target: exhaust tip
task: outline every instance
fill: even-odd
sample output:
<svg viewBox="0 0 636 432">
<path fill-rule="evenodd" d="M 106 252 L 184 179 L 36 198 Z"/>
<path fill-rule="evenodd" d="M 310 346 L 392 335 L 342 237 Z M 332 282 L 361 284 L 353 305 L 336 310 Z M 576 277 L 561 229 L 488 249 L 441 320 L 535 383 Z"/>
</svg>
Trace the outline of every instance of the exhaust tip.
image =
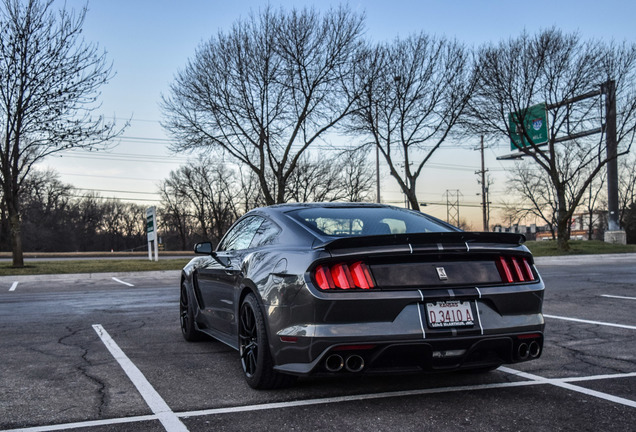
<svg viewBox="0 0 636 432">
<path fill-rule="evenodd" d="M 525 343 L 521 343 L 518 347 L 517 354 L 520 359 L 523 360 L 527 359 L 529 354 L 529 348 L 527 344 Z"/>
<path fill-rule="evenodd" d="M 351 355 L 346 359 L 345 366 L 347 371 L 357 373 L 355 372 L 360 372 L 364 367 L 365 365 L 364 360 L 361 356 L 357 355 Z"/>
<path fill-rule="evenodd" d="M 532 358 L 536 358 L 540 355 L 541 351 L 541 347 L 537 341 L 534 341 L 530 343 L 528 350 L 529 354 Z"/>
<path fill-rule="evenodd" d="M 343 369 L 344 365 L 344 361 L 343 357 L 337 354 L 333 354 L 328 356 L 324 364 L 327 371 L 332 372 L 337 372 Z"/>
</svg>

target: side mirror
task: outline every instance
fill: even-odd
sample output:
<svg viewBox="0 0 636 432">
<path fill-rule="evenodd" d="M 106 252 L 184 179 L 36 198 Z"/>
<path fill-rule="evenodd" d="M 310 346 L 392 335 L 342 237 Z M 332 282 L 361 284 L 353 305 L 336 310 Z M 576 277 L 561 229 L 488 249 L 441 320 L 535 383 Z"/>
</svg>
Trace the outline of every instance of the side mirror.
<svg viewBox="0 0 636 432">
<path fill-rule="evenodd" d="M 200 242 L 202 243 L 197 243 L 194 247 L 194 252 L 197 254 L 202 254 L 211 255 L 213 252 L 213 247 L 211 242 Z"/>
</svg>

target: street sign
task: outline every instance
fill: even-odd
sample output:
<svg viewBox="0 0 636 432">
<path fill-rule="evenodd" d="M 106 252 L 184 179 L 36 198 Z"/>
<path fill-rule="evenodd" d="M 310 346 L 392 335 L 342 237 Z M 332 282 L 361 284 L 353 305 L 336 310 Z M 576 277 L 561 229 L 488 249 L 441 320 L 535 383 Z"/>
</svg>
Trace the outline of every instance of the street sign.
<svg viewBox="0 0 636 432">
<path fill-rule="evenodd" d="M 147 230 L 148 248 L 149 260 L 153 260 L 153 243 L 154 245 L 154 260 L 158 262 L 158 240 L 156 218 L 156 210 L 154 206 L 148 208 L 146 212 L 146 224 Z"/>
<path fill-rule="evenodd" d="M 540 145 L 548 143 L 548 130 L 547 111 L 545 102 L 530 107 L 526 110 L 523 120 L 523 127 L 534 145 Z M 511 151 L 517 151 L 520 149 L 531 145 L 523 133 L 521 118 L 523 113 L 519 111 L 509 114 L 509 126 L 511 142 Z"/>
<path fill-rule="evenodd" d="M 146 213 L 147 217 L 147 237 L 149 242 L 154 241 L 156 237 L 155 224 L 156 218 L 155 211 L 155 207 L 152 207 L 148 208 Z"/>
</svg>

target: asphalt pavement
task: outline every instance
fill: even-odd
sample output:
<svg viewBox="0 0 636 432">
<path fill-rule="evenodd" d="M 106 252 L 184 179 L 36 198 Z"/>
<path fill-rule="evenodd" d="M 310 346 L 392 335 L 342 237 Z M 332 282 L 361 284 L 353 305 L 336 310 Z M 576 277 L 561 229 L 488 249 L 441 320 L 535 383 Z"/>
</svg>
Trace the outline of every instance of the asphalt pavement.
<svg viewBox="0 0 636 432">
<path fill-rule="evenodd" d="M 543 356 L 535 361 L 507 366 L 486 374 L 453 373 L 449 374 L 320 378 L 303 378 L 294 387 L 273 391 L 254 391 L 244 383 L 237 352 L 213 339 L 190 344 L 181 337 L 178 314 L 178 271 L 158 272 L 0 277 L 0 432 L 68 430 L 93 431 L 315 431 L 418 431 L 428 429 L 439 431 L 564 431 L 633 430 L 636 418 L 636 254 L 567 257 L 537 258 L 536 263 L 546 285 L 545 302 L 546 336 Z"/>
</svg>

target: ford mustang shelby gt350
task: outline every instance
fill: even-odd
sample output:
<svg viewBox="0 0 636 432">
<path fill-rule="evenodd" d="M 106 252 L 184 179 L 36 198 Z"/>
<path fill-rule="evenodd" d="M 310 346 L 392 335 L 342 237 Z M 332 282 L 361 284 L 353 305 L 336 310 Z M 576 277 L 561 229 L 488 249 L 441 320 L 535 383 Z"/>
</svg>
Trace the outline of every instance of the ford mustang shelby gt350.
<svg viewBox="0 0 636 432">
<path fill-rule="evenodd" d="M 542 354 L 544 323 L 542 308 L 544 286 L 521 234 L 465 232 L 423 213 L 379 204 L 315 203 L 279 205 L 252 210 L 235 222 L 214 250 L 210 242 L 198 243 L 194 251 L 202 255 L 191 260 L 181 272 L 180 317 L 184 339 L 193 340 L 207 334 L 238 350 L 247 384 L 255 388 L 272 388 L 287 385 L 297 376 L 313 374 L 352 374 L 420 371 L 489 370 L 504 364 L 536 359 Z"/>
</svg>

